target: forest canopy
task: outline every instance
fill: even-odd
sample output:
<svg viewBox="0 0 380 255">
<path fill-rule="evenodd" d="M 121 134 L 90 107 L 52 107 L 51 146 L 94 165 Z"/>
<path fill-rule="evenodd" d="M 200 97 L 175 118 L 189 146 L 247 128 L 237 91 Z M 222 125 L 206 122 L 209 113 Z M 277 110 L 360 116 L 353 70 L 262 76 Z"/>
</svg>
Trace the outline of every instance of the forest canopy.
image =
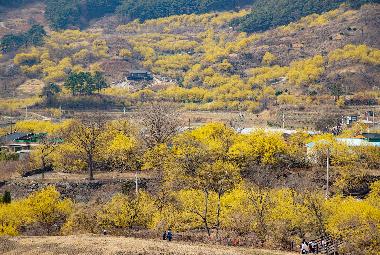
<svg viewBox="0 0 380 255">
<path fill-rule="evenodd" d="M 116 8 L 121 2 L 121 0 L 87 0 L 83 1 L 75 0 L 46 0 L 46 8 L 45 15 L 50 24 L 53 29 L 64 29 L 73 26 L 80 27 L 84 25 L 91 19 L 101 17 L 108 13 L 114 12 Z"/>
<path fill-rule="evenodd" d="M 3 6 L 9 7 L 13 7 L 25 4 L 31 2 L 30 0 L 0 0 L 0 7 Z"/>
<path fill-rule="evenodd" d="M 27 46 L 38 46 L 42 44 L 43 44 L 43 39 L 46 34 L 46 32 L 43 27 L 43 26 L 37 24 L 32 26 L 29 30 L 23 33 L 15 34 L 8 34 L 1 38 L 0 41 L 0 50 L 3 52 L 8 52 L 19 49 L 20 47 Z"/>
<path fill-rule="evenodd" d="M 196 0 L 192 1 L 182 0 L 143 0 L 139 1 L 127 0 L 86 0 L 82 1 L 78 0 L 46 0 L 46 10 L 45 14 L 53 29 L 64 29 L 73 26 L 80 27 L 86 24 L 90 19 L 101 17 L 108 13 L 113 13 L 117 9 L 118 14 L 127 20 L 139 19 L 140 21 L 173 15 L 197 13 L 203 13 L 211 11 L 230 10 L 240 5 L 251 3 L 254 0 Z"/>
<path fill-rule="evenodd" d="M 245 32 L 251 32 L 264 31 L 270 28 L 288 24 L 298 20 L 303 17 L 315 13 L 319 14 L 337 8 L 340 4 L 345 3 L 354 8 L 358 8 L 362 5 L 368 3 L 379 3 L 379 0 L 296 0 L 292 1 L 286 0 L 198 0 L 189 1 L 185 0 L 142 0 L 138 1 L 130 0 L 45 0 L 46 6 L 45 15 L 51 26 L 54 30 L 65 29 L 71 27 L 81 27 L 86 26 L 91 19 L 102 17 L 104 14 L 117 12 L 120 17 L 127 21 L 138 19 L 142 21 L 175 15 L 190 14 L 197 14 L 215 11 L 232 10 L 238 7 L 248 5 L 252 5 L 252 12 L 246 16 L 235 20 L 233 24 Z M 10 0 L 0 0 L 0 6 L 13 7 L 22 5 L 28 3 L 28 1 L 22 0 L 8 1 Z"/>
<path fill-rule="evenodd" d="M 133 0 L 125 0 L 122 4 L 118 9 L 118 13 L 123 17 L 130 19 L 138 19 L 141 21 L 174 15 L 188 14 L 195 13 L 205 13 L 211 11 L 229 10 L 234 8 L 240 5 L 247 4 L 254 1 L 250 0 L 199 0 L 190 1 L 184 0 L 178 0 L 174 1 L 170 0 L 143 0 L 137 2 Z"/>
<path fill-rule="evenodd" d="M 338 8 L 340 4 L 346 3 L 353 8 L 358 8 L 362 5 L 368 3 L 379 3 L 379 0 L 347 0 L 349 1 L 341 0 L 295 0 L 291 1 L 287 0 L 256 0 L 252 7 L 253 11 L 244 17 L 236 19 L 231 24 L 238 27 L 245 32 L 258 32 L 267 30 L 275 27 L 289 24 L 298 20 L 301 18 L 314 13 L 319 14 Z"/>
</svg>

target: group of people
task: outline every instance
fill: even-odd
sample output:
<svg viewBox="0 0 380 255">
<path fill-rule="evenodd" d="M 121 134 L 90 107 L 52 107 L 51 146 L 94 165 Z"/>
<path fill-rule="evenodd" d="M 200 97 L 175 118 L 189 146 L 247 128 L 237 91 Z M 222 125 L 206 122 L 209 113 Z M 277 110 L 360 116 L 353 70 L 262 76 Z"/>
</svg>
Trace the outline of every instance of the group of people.
<svg viewBox="0 0 380 255">
<path fill-rule="evenodd" d="M 163 240 L 173 241 L 172 240 L 173 236 L 171 231 L 169 228 L 169 230 L 164 232 L 163 235 Z"/>
<path fill-rule="evenodd" d="M 318 254 L 318 243 L 313 241 L 308 242 L 307 243 L 305 239 L 302 241 L 301 248 L 301 254 Z"/>
</svg>

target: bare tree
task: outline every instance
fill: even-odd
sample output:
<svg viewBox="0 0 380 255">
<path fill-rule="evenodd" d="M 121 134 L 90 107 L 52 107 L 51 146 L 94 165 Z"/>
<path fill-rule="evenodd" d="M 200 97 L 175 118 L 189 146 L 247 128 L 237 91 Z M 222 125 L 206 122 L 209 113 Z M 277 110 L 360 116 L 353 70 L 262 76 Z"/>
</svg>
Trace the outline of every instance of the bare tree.
<svg viewBox="0 0 380 255">
<path fill-rule="evenodd" d="M 86 159 L 88 171 L 88 176 L 90 180 L 93 180 L 94 178 L 93 174 L 94 170 L 95 157 L 103 146 L 106 139 L 104 135 L 105 126 L 106 122 L 104 116 L 97 114 L 83 116 L 80 120 L 73 122 L 70 126 L 66 131 L 66 139 L 75 146 L 78 150 L 78 152 L 82 153 Z"/>
<path fill-rule="evenodd" d="M 308 211 L 313 218 L 313 221 L 316 227 L 311 229 L 315 229 L 318 235 L 322 236 L 326 236 L 326 229 L 325 225 L 327 214 L 326 210 L 324 209 L 323 205 L 325 198 L 323 195 L 316 192 L 307 191 L 303 191 L 305 192 L 301 193 L 300 192 L 303 205 L 308 209 Z"/>
<path fill-rule="evenodd" d="M 245 113 L 244 113 L 240 111 L 238 115 L 239 116 L 236 116 L 229 121 L 229 125 L 238 133 L 241 133 L 244 129 L 245 127 L 246 117 Z"/>
<path fill-rule="evenodd" d="M 38 148 L 39 152 L 39 158 L 41 166 L 42 171 L 42 175 L 41 176 L 43 180 L 44 178 L 44 171 L 51 167 L 51 163 L 49 159 L 49 157 L 56 149 L 61 139 L 60 137 L 46 136 L 40 141 Z"/>
<path fill-rule="evenodd" d="M 157 145 L 162 143 L 166 143 L 170 141 L 173 136 L 179 131 L 181 122 L 179 116 L 179 112 L 173 105 L 166 103 L 160 102 L 156 102 L 144 107 L 140 110 L 139 115 L 141 118 L 142 129 L 141 133 L 142 137 L 146 144 L 147 148 L 152 148 Z"/>
<path fill-rule="evenodd" d="M 249 200 L 254 209 L 254 216 L 257 220 L 257 224 L 255 232 L 260 240 L 262 247 L 267 237 L 269 226 L 268 227 L 267 216 L 269 211 L 272 206 L 272 203 L 269 189 L 258 186 L 252 186 L 248 188 L 249 192 L 248 191 Z"/>
</svg>

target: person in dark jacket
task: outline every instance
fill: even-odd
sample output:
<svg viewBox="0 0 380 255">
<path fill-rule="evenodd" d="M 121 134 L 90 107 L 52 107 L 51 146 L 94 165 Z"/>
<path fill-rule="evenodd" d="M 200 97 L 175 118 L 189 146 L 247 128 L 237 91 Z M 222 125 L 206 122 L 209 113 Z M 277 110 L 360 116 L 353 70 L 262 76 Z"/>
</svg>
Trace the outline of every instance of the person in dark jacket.
<svg viewBox="0 0 380 255">
<path fill-rule="evenodd" d="M 167 237 L 168 241 L 171 241 L 172 239 L 172 233 L 170 229 L 169 229 L 167 233 Z"/>
<path fill-rule="evenodd" d="M 167 239 L 167 232 L 165 230 L 162 237 L 164 241 L 165 240 Z"/>
</svg>

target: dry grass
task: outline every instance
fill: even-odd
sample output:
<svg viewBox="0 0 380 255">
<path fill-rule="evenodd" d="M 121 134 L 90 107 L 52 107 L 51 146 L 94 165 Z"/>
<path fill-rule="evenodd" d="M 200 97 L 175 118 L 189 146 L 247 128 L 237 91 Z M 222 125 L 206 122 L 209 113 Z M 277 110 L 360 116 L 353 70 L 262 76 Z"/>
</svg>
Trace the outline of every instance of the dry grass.
<svg viewBox="0 0 380 255">
<path fill-rule="evenodd" d="M 5 255 L 22 254 L 48 255 L 53 254 L 84 254 L 98 255 L 99 254 L 136 255 L 213 255 L 294 255 L 295 253 L 282 252 L 276 251 L 250 249 L 246 248 L 229 247 L 210 245 L 193 244 L 172 242 L 171 243 L 159 240 L 145 240 L 132 238 L 90 235 L 80 235 L 78 236 L 69 236 L 31 237 L 24 237 L 4 238 L 0 239 L 0 253 Z"/>
<path fill-rule="evenodd" d="M 48 172 L 50 173 L 45 173 L 44 180 L 45 181 L 53 182 L 70 181 L 87 180 L 89 174 L 85 173 L 72 173 L 52 172 Z M 127 180 L 134 179 L 135 177 L 135 173 L 133 172 L 95 172 L 94 177 L 98 180 Z M 149 172 L 140 172 L 138 175 L 139 178 L 145 178 L 143 179 L 151 178 L 151 176 Z M 29 181 L 32 180 L 39 179 L 42 177 L 39 175 L 36 175 L 21 179 Z"/>
<path fill-rule="evenodd" d="M 22 84 L 17 88 L 17 91 L 23 95 L 36 96 L 37 96 L 41 95 L 44 84 L 42 81 L 35 79 L 30 79 L 32 80 L 28 80 Z"/>
<path fill-rule="evenodd" d="M 30 97 L 21 99 L 21 98 L 18 99 L 16 98 L 0 99 L 0 110 L 12 110 L 14 111 L 20 109 L 25 109 L 25 107 L 29 107 L 41 102 L 42 101 L 40 97 L 34 96 L 36 97 Z"/>
<path fill-rule="evenodd" d="M 19 161 L 0 161 L 0 181 L 13 179 L 18 178 L 20 176 L 17 170 L 20 168 L 22 163 Z"/>
</svg>

